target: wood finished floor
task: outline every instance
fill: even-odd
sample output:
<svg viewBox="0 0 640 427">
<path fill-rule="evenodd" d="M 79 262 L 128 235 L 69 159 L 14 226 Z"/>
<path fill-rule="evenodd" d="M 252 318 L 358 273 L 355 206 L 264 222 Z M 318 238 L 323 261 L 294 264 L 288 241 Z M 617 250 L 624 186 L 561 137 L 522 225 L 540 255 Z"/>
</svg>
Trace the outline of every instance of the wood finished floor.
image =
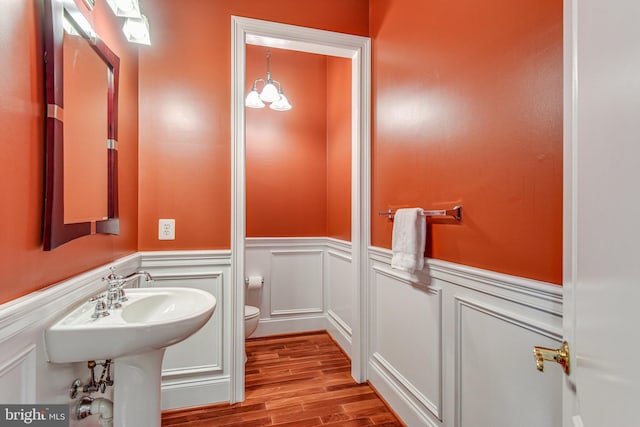
<svg viewBox="0 0 640 427">
<path fill-rule="evenodd" d="M 325 331 L 291 336 L 250 339 L 246 342 L 247 359 L 245 382 L 245 401 L 237 404 L 219 404 L 183 410 L 164 411 L 162 415 L 162 427 L 231 426 L 269 426 L 292 427 L 336 426 L 353 427 L 369 426 L 388 427 L 404 426 L 394 415 L 368 384 L 357 384 L 350 375 L 350 361 Z"/>
</svg>

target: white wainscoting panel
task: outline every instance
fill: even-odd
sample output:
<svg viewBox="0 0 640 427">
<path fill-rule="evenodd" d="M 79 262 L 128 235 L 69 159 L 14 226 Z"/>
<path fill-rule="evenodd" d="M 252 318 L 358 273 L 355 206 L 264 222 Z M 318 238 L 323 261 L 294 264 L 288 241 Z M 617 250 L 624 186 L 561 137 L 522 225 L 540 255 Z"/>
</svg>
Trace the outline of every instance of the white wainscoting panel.
<svg viewBox="0 0 640 427">
<path fill-rule="evenodd" d="M 369 248 L 369 274 L 371 286 L 371 316 L 372 338 L 369 354 L 369 380 L 407 425 L 437 427 L 560 427 L 562 406 L 561 389 L 563 374 L 560 368 L 551 363 L 542 374 L 537 371 L 532 353 L 534 345 L 559 347 L 562 338 L 562 288 L 554 285 L 437 260 L 428 260 L 425 269 L 413 275 L 390 269 L 391 251 L 379 248 Z"/>
<path fill-rule="evenodd" d="M 406 396 L 411 398 L 413 404 L 431 412 L 436 418 L 441 418 L 442 384 L 442 314 L 441 310 L 442 298 L 440 290 L 421 283 L 408 280 L 387 267 L 375 266 L 372 284 L 375 303 L 373 312 L 375 321 L 372 327 L 372 366 L 378 370 L 382 370 L 396 381 L 395 387 L 403 391 Z"/>
<path fill-rule="evenodd" d="M 456 401 L 456 427 L 488 426 L 495 427 L 561 427 L 563 373 L 559 365 L 548 362 L 545 367 L 547 372 L 543 374 L 537 371 L 532 353 L 533 345 L 541 345 L 551 348 L 559 348 L 562 340 L 556 333 L 542 326 L 532 324 L 531 319 L 471 299 L 455 298 L 456 320 Z"/>
<path fill-rule="evenodd" d="M 350 257 L 331 251 L 327 251 L 327 274 L 330 275 L 328 282 L 328 310 L 332 318 L 341 325 L 344 330 L 351 334 L 353 291 L 351 284 L 351 261 Z"/>
<path fill-rule="evenodd" d="M 224 308 L 221 303 L 215 310 L 210 320 L 200 330 L 180 343 L 167 348 L 163 362 L 163 380 L 174 379 L 186 376 L 206 374 L 221 374 L 223 370 L 222 345 L 223 330 L 222 325 L 222 315 Z M 224 276 L 222 271 L 212 271 L 208 273 L 200 273 L 185 277 L 176 278 L 171 275 L 154 274 L 154 286 L 171 287 L 186 287 L 199 289 L 213 294 L 218 301 L 223 301 L 223 292 Z"/>
<path fill-rule="evenodd" d="M 162 409 L 169 409 L 208 404 L 229 400 L 229 374 L 226 361 L 226 355 L 230 346 L 230 330 L 224 328 L 225 323 L 229 325 L 229 314 L 225 307 L 229 307 L 230 292 L 230 255 L 228 251 L 180 251 L 178 252 L 146 252 L 141 254 L 141 267 L 152 275 L 154 282 L 149 286 L 170 287 L 187 287 L 201 289 L 214 295 L 217 300 L 216 308 L 210 320 L 197 332 L 185 340 L 167 348 L 163 361 L 162 380 Z"/>
<path fill-rule="evenodd" d="M 258 328 L 252 336 L 261 336 L 317 330 L 327 330 L 348 355 L 351 349 L 351 331 L 353 296 L 355 292 L 352 276 L 350 242 L 324 237 L 299 237 L 295 238 L 246 238 L 245 269 L 246 276 L 263 276 L 264 282 L 262 289 L 246 290 L 246 303 L 260 308 L 261 316 Z"/>
<path fill-rule="evenodd" d="M 32 344 L 18 352 L 12 357 L 4 359 L 0 363 L 0 401 L 4 404 L 16 404 L 35 403 L 36 399 L 36 345 Z"/>
<path fill-rule="evenodd" d="M 323 313 L 323 250 L 273 250 L 271 261 L 271 316 L 300 314 L 307 313 Z"/>
<path fill-rule="evenodd" d="M 343 349 L 349 355 L 351 355 L 353 309 L 355 290 L 354 288 L 350 247 L 348 252 L 333 242 L 326 252 L 326 259 L 325 272 L 326 282 L 325 286 L 326 290 L 326 302 L 328 321 L 328 331 L 333 338 Z"/>
</svg>

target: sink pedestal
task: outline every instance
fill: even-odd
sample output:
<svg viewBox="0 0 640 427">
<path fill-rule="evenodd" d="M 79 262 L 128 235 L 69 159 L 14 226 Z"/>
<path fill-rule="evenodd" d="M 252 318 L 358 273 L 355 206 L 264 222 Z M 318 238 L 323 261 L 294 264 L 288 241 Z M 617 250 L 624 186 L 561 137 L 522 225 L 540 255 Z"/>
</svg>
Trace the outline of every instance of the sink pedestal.
<svg viewBox="0 0 640 427">
<path fill-rule="evenodd" d="M 115 359 L 114 392 L 114 426 L 123 427 L 161 427 L 161 369 L 165 348 L 161 349 L 135 355 L 126 356 Z"/>
</svg>

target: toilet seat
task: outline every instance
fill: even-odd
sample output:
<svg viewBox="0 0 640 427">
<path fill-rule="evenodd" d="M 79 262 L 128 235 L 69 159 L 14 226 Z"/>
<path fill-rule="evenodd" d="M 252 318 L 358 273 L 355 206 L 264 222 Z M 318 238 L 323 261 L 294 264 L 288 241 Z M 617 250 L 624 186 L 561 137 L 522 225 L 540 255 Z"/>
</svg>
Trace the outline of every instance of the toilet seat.
<svg viewBox="0 0 640 427">
<path fill-rule="evenodd" d="M 259 308 L 255 307 L 256 306 L 245 305 L 244 308 L 244 316 L 245 320 L 251 319 L 256 317 L 259 316 L 260 312 Z"/>
</svg>

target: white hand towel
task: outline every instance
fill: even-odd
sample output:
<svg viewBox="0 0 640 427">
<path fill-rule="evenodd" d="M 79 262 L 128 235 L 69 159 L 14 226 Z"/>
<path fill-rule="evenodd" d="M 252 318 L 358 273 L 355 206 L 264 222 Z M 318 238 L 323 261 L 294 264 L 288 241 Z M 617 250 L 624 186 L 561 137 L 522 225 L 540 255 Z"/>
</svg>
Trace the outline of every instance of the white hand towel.
<svg viewBox="0 0 640 427">
<path fill-rule="evenodd" d="M 424 266 L 424 254 L 426 239 L 426 221 L 421 208 L 409 208 L 407 209 L 398 209 L 394 216 L 394 220 L 392 238 L 392 259 L 391 264 L 392 268 L 398 269 L 412 273 L 417 270 L 421 270 Z"/>
</svg>

